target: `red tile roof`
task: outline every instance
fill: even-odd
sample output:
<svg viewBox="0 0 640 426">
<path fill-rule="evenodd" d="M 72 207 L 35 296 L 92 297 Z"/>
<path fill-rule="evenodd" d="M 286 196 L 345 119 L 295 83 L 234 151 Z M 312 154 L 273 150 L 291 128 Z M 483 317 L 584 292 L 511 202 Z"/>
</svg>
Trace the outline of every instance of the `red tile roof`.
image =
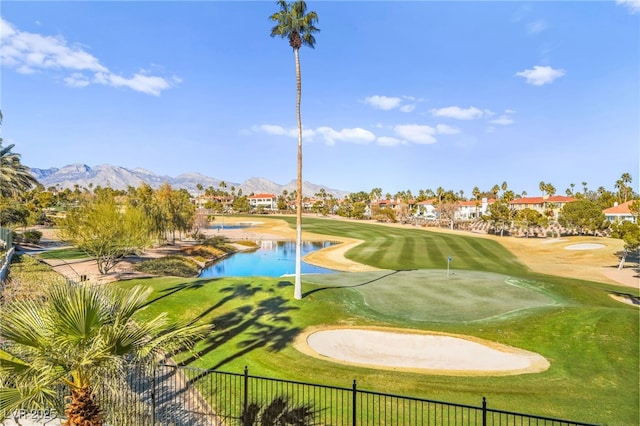
<svg viewBox="0 0 640 426">
<path fill-rule="evenodd" d="M 603 211 L 604 214 L 631 214 L 629 207 L 634 200 L 633 200 L 614 206 L 604 210 Z"/>
<path fill-rule="evenodd" d="M 262 193 L 260 194 L 256 194 L 252 196 L 246 197 L 249 199 L 265 198 L 269 198 L 273 199 L 278 198 L 273 194 L 266 193 Z"/>
<path fill-rule="evenodd" d="M 461 206 L 468 206 L 475 207 L 476 205 L 481 206 L 482 204 L 481 200 L 475 201 L 477 200 L 469 200 L 467 201 L 461 201 L 458 203 L 460 207 Z"/>
<path fill-rule="evenodd" d="M 576 198 L 564 196 L 553 196 L 549 197 L 524 197 L 511 201 L 511 204 L 532 204 L 555 203 L 569 203 L 577 200 Z"/>
</svg>

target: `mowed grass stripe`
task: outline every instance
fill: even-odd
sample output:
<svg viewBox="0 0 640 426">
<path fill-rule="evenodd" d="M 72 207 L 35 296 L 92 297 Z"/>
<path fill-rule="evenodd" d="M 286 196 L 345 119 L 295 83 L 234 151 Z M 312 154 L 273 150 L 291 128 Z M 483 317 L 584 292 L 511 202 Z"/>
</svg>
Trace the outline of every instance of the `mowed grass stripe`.
<svg viewBox="0 0 640 426">
<path fill-rule="evenodd" d="M 402 263 L 406 264 L 409 269 L 413 269 L 415 264 L 416 244 L 416 239 L 401 239 L 402 243 L 401 245 L 401 249 L 400 253 L 403 258 L 398 260 L 402 262 Z"/>
<path fill-rule="evenodd" d="M 474 244 L 472 239 L 466 239 L 460 238 L 455 240 L 450 241 L 450 245 L 454 259 L 454 265 L 457 269 L 457 264 L 461 257 L 464 257 L 465 264 L 472 270 L 483 270 L 483 265 L 486 261 L 486 257 L 484 255 L 484 250 Z"/>
<path fill-rule="evenodd" d="M 354 261 L 383 269 L 397 270 L 414 269 L 443 269 L 447 267 L 447 257 L 454 257 L 455 269 L 488 271 L 519 275 L 526 273 L 527 269 L 506 249 L 498 243 L 494 241 L 466 236 L 432 232 L 417 228 L 399 228 L 367 223 L 352 224 L 348 222 L 338 223 L 334 220 L 305 218 L 303 224 L 304 230 L 321 234 L 329 234 L 360 239 L 364 242 L 346 253 L 345 257 Z M 288 222 L 293 225 L 293 218 L 287 218 Z"/>
</svg>

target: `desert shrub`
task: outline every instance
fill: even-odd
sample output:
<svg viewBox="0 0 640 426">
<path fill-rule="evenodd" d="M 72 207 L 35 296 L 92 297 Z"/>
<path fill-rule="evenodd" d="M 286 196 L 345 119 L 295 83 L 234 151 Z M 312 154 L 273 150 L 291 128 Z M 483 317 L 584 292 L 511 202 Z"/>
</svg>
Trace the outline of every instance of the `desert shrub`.
<svg viewBox="0 0 640 426">
<path fill-rule="evenodd" d="M 210 246 L 202 245 L 197 245 L 199 246 L 186 247 L 182 250 L 185 254 L 198 260 L 202 262 L 205 262 L 217 259 L 226 255 L 227 252 L 218 248 Z"/>
<path fill-rule="evenodd" d="M 204 240 L 201 244 L 205 246 L 214 247 L 227 253 L 232 253 L 236 251 L 227 238 L 223 236 L 215 236 Z"/>
<path fill-rule="evenodd" d="M 35 230 L 28 230 L 23 232 L 21 237 L 23 242 L 31 244 L 37 244 L 39 243 L 42 236 L 42 232 Z"/>
<path fill-rule="evenodd" d="M 197 262 L 185 256 L 174 255 L 160 258 L 147 260 L 136 264 L 132 267 L 137 271 L 153 275 L 187 277 L 196 277 L 200 272 L 200 268 Z"/>
</svg>

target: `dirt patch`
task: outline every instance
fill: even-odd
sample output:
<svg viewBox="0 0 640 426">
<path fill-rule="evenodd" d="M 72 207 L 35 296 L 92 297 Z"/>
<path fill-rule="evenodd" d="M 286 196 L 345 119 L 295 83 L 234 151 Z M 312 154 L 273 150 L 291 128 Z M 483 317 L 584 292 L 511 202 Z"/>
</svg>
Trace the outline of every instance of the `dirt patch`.
<svg viewBox="0 0 640 426">
<path fill-rule="evenodd" d="M 107 274 L 100 274 L 95 260 L 89 258 L 69 260 L 61 259 L 42 259 L 41 261 L 49 265 L 57 272 L 69 279 L 75 281 L 82 281 L 84 280 L 97 283 L 106 283 L 126 279 L 151 277 L 151 275 L 134 270 L 134 264 L 147 260 L 172 255 L 183 255 L 182 250 L 184 246 L 196 244 L 193 242 L 186 243 L 182 242 L 171 246 L 164 246 L 148 249 L 135 256 L 129 256 L 121 261 Z M 20 251 L 26 254 L 31 255 L 37 258 L 37 254 L 42 251 L 42 247 L 37 249 L 22 247 Z"/>
</svg>

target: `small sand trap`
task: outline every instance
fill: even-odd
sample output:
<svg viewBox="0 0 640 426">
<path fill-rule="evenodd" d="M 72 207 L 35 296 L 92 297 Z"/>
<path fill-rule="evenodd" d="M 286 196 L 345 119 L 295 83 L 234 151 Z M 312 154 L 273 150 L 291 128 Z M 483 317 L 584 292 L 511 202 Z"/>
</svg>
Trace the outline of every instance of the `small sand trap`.
<svg viewBox="0 0 640 426">
<path fill-rule="evenodd" d="M 295 347 L 306 354 L 322 359 L 348 364 L 376 368 L 410 371 L 429 374 L 478 376 L 501 375 L 512 375 L 545 371 L 551 366 L 545 358 L 537 354 L 473 337 L 431 332 L 416 332 L 394 329 L 366 328 L 332 328 L 309 330 L 296 340 Z"/>
<path fill-rule="evenodd" d="M 579 244 L 574 244 L 564 247 L 565 250 L 590 250 L 602 248 L 606 247 L 606 245 L 605 244 L 593 243 L 583 243 Z"/>
</svg>

